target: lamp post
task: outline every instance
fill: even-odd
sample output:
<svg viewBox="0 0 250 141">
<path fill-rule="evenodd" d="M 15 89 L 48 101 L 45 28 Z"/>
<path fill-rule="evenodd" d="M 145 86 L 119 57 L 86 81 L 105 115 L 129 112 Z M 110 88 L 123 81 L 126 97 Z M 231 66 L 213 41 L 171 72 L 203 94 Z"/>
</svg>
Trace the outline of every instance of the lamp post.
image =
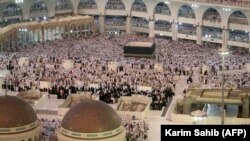
<svg viewBox="0 0 250 141">
<path fill-rule="evenodd" d="M 219 53 L 222 57 L 222 103 L 221 107 L 222 107 L 221 113 L 222 111 L 221 116 L 221 125 L 224 125 L 225 115 L 225 108 L 224 104 L 225 106 L 224 101 L 224 82 L 225 84 L 224 75 L 224 57 L 229 54 L 229 51 L 227 47 L 221 47 L 223 48 L 219 49 Z"/>
</svg>

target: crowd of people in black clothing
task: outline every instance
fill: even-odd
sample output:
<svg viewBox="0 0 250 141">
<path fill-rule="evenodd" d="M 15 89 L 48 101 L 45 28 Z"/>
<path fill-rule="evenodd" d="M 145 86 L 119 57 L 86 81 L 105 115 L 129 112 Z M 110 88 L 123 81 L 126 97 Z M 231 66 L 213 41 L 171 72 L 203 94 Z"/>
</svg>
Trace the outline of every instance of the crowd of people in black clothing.
<svg viewBox="0 0 250 141">
<path fill-rule="evenodd" d="M 50 89 L 41 89 L 41 91 L 46 91 L 50 94 L 56 94 L 58 99 L 65 99 L 71 94 L 77 94 L 83 92 L 89 92 L 93 95 L 99 96 L 99 100 L 109 104 L 113 104 L 117 103 L 119 98 L 122 96 L 130 96 L 133 94 L 135 94 L 147 96 L 152 98 L 151 109 L 154 110 L 161 110 L 164 106 L 168 105 L 167 104 L 175 94 L 172 89 L 171 87 L 167 87 L 162 91 L 153 89 L 152 91 L 139 91 L 129 85 L 130 84 L 125 83 L 121 85 L 115 85 L 114 83 L 111 85 L 100 86 L 99 88 L 88 87 L 88 88 L 81 87 L 80 89 L 76 87 L 72 86 L 65 88 L 67 87 L 59 86 L 61 87 L 55 86 Z"/>
</svg>

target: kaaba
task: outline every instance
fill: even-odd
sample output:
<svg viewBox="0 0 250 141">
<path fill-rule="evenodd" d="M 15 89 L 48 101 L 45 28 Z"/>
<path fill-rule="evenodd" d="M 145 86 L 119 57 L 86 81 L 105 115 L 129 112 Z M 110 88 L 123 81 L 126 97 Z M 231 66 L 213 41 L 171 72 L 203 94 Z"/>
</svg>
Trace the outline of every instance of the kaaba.
<svg viewBox="0 0 250 141">
<path fill-rule="evenodd" d="M 154 57 L 155 55 L 155 43 L 153 42 L 131 42 L 127 43 L 124 47 L 124 57 Z"/>
</svg>

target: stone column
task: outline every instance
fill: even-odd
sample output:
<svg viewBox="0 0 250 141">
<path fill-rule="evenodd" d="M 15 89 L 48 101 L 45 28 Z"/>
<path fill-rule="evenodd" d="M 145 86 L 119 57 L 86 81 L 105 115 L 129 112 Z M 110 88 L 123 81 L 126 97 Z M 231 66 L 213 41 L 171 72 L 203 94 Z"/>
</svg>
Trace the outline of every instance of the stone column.
<svg viewBox="0 0 250 141">
<path fill-rule="evenodd" d="M 2 40 L 0 41 L 1 45 L 0 44 L 1 53 L 3 50 L 3 41 Z"/>
<path fill-rule="evenodd" d="M 250 35 L 249 38 L 249 44 L 248 49 L 249 47 L 249 54 L 250 52 Z M 249 34 L 250 34 L 250 33 L 249 32 Z"/>
<path fill-rule="evenodd" d="M 22 32 L 23 37 L 22 40 L 22 45 L 24 46 L 26 43 L 26 39 L 27 41 L 25 32 Z"/>
<path fill-rule="evenodd" d="M 202 31 L 202 27 L 201 26 L 197 26 L 197 34 L 196 32 L 197 38 L 197 44 L 201 45 L 202 43 L 202 34 L 203 36 Z"/>
<path fill-rule="evenodd" d="M 100 15 L 99 18 L 100 29 L 100 33 L 103 33 L 105 31 L 104 26 L 105 22 L 104 15 Z"/>
<path fill-rule="evenodd" d="M 67 35 L 68 37 L 66 38 L 70 38 L 70 30 L 71 32 L 70 26 L 68 21 L 67 27 L 68 31 L 67 30 Z"/>
<path fill-rule="evenodd" d="M 38 41 L 37 30 L 35 28 L 33 33 L 34 37 L 33 35 L 35 43 L 39 42 Z"/>
<path fill-rule="evenodd" d="M 18 47 L 18 39 L 17 34 L 14 39 L 15 47 Z"/>
<path fill-rule="evenodd" d="M 249 118 L 249 99 L 248 95 L 246 95 L 243 100 L 242 108 L 242 112 L 241 115 L 242 113 L 242 118 Z"/>
<path fill-rule="evenodd" d="M 42 42 L 42 36 L 41 38 L 42 31 L 43 30 L 39 29 L 39 41 Z"/>
<path fill-rule="evenodd" d="M 8 39 L 8 47 L 11 48 L 11 41 L 10 43 L 11 39 Z"/>
<path fill-rule="evenodd" d="M 150 19 L 149 22 L 149 37 L 151 38 L 155 36 L 154 30 L 155 22 L 153 19 Z"/>
<path fill-rule="evenodd" d="M 193 102 L 193 99 L 189 97 L 185 97 L 183 101 L 184 102 L 183 105 L 183 114 L 188 114 L 189 115 L 191 111 L 191 106 Z"/>
<path fill-rule="evenodd" d="M 42 41 L 44 44 L 45 40 L 44 34 L 45 34 L 44 30 L 44 26 L 42 26 Z"/>
<path fill-rule="evenodd" d="M 77 26 L 77 38 L 79 38 L 79 28 L 78 27 L 80 26 Z"/>
<path fill-rule="evenodd" d="M 59 27 L 59 39 L 63 38 L 62 37 L 63 32 L 63 28 L 61 27 Z"/>
<path fill-rule="evenodd" d="M 84 36 L 87 37 L 87 25 L 85 25 L 84 28 Z"/>
<path fill-rule="evenodd" d="M 173 35 L 172 36 L 172 40 L 177 40 L 177 32 L 178 24 L 174 22 L 172 24 L 172 31 Z"/>
<path fill-rule="evenodd" d="M 131 34 L 131 16 L 129 16 L 131 15 L 127 16 L 126 25 L 126 32 L 127 34 Z"/>
<path fill-rule="evenodd" d="M 50 33 L 51 41 L 53 41 L 53 29 L 52 27 Z"/>
<path fill-rule="evenodd" d="M 11 47 L 14 48 L 15 47 L 14 44 L 14 37 L 12 37 L 11 40 Z"/>
<path fill-rule="evenodd" d="M 227 47 L 228 45 L 229 33 L 228 29 L 223 29 L 222 34 L 222 47 Z"/>
</svg>

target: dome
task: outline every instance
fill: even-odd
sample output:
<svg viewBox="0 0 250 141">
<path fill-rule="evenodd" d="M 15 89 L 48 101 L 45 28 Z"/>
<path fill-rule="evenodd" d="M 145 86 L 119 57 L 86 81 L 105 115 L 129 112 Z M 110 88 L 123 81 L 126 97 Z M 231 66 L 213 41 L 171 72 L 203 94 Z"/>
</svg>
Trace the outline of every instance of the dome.
<svg viewBox="0 0 250 141">
<path fill-rule="evenodd" d="M 14 96 L 0 96 L 0 129 L 3 128 L 13 128 L 17 127 L 26 126 L 28 125 L 34 127 L 34 123 L 37 121 L 37 117 L 35 112 L 31 106 L 27 103 L 21 99 Z M 31 124 L 33 125 L 30 125 Z"/>
<path fill-rule="evenodd" d="M 61 124 L 62 128 L 72 132 L 83 133 L 101 133 L 118 129 L 121 125 L 121 121 L 119 117 L 112 107 L 103 102 L 95 100 L 85 100 L 80 103 L 77 104 L 70 109 L 66 114 L 63 119 Z"/>
</svg>

